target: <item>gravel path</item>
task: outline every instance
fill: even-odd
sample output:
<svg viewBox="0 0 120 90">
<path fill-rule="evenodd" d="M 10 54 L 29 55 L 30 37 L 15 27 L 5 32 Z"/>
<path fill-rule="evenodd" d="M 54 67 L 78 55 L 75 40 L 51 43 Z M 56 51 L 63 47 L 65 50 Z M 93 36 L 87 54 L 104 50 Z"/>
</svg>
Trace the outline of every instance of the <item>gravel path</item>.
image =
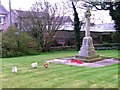
<svg viewBox="0 0 120 90">
<path fill-rule="evenodd" d="M 117 64 L 120 63 L 120 61 L 116 59 L 112 58 L 108 59 L 103 59 L 103 60 L 90 63 L 83 62 L 82 64 L 74 63 L 73 63 L 70 61 L 74 58 L 63 58 L 59 59 L 47 60 L 47 62 L 51 63 L 55 63 L 68 65 L 79 66 L 93 67 L 97 67 L 108 66 L 113 64 Z"/>
</svg>

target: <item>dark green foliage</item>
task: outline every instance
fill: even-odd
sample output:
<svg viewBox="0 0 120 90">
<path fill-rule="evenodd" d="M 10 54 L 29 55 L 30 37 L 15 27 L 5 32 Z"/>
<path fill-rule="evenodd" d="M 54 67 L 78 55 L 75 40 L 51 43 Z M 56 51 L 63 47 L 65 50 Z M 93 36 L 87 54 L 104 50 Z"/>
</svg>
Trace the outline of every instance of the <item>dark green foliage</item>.
<svg viewBox="0 0 120 90">
<path fill-rule="evenodd" d="M 118 35 L 119 37 L 118 32 L 113 32 L 115 33 L 112 33 L 111 37 L 112 39 L 113 44 L 114 43 L 118 43 L 118 42 L 120 38 L 119 39 Z"/>
<path fill-rule="evenodd" d="M 119 2 L 115 2 L 113 6 L 112 2 L 110 5 L 109 11 L 110 9 L 110 16 L 111 14 L 113 21 L 114 19 L 115 27 L 116 31 L 117 29 L 117 34 L 116 34 L 118 38 L 119 38 L 120 38 L 120 1 Z M 120 39 L 119 39 L 118 39 L 118 43 L 120 43 Z"/>
<path fill-rule="evenodd" d="M 95 44 L 94 46 L 96 50 L 115 50 L 116 49 L 117 50 L 120 45 L 119 43 L 109 43 L 103 42 L 103 44 Z"/>
<path fill-rule="evenodd" d="M 79 51 L 80 47 L 80 32 L 81 26 L 80 28 L 80 23 L 77 11 L 76 10 L 74 3 L 72 1 L 72 4 L 74 12 L 74 32 L 75 36 L 76 44 L 77 51 Z"/>
<path fill-rule="evenodd" d="M 35 54 L 35 50 L 37 53 L 37 47 L 36 49 L 37 44 L 35 40 L 36 39 L 34 39 L 25 32 L 20 31 L 19 29 L 12 26 L 10 27 L 9 27 L 7 31 L 2 34 L 2 57 L 7 57 L 18 56 L 32 54 L 34 52 Z M 14 33 L 19 32 L 19 35 L 17 35 Z"/>
<path fill-rule="evenodd" d="M 38 45 L 38 49 L 39 47 L 41 51 L 44 52 L 50 51 L 50 47 L 52 43 L 53 39 L 52 41 L 53 35 L 54 34 L 52 30 L 47 31 L 43 30 L 42 29 L 40 26 L 37 28 L 32 28 L 32 30 L 30 32 L 32 37 L 35 38 L 36 38 Z"/>
<path fill-rule="evenodd" d="M 40 24 L 41 23 L 36 24 L 37 26 L 37 28 L 35 28 L 35 27 L 31 29 L 30 33 L 32 34 L 30 34 L 34 39 L 35 37 L 38 45 L 37 48 L 43 51 L 43 45 L 44 47 L 43 43 L 44 45 L 43 38 L 43 31 Z"/>
</svg>

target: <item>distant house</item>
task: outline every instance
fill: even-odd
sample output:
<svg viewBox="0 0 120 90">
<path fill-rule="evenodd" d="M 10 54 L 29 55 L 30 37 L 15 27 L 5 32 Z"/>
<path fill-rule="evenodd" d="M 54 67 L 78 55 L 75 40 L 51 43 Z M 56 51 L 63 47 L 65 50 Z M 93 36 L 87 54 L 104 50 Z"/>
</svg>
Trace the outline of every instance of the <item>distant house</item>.
<svg viewBox="0 0 120 90">
<path fill-rule="evenodd" d="M 91 35 L 93 39 L 94 44 L 106 42 L 112 42 L 111 35 L 112 33 L 116 31 L 114 27 L 114 23 L 102 23 L 104 24 L 91 25 L 90 30 Z M 73 28 L 72 28 L 69 30 L 70 29 L 66 30 L 68 29 L 64 30 L 66 29 L 56 31 L 55 38 L 56 41 L 59 45 L 59 42 L 63 42 L 67 45 L 71 45 L 75 44 L 75 41 L 74 36 L 75 38 Z M 84 25 L 83 25 L 80 31 L 80 40 L 82 44 L 82 39 L 84 38 L 85 34 L 85 29 Z"/>
<path fill-rule="evenodd" d="M 100 24 L 94 24 L 94 25 L 90 27 L 90 31 L 97 32 L 115 32 L 116 31 L 114 27 L 114 23 L 104 23 Z M 85 26 L 82 26 L 82 27 L 81 31 L 85 31 Z M 83 27 L 84 27 L 84 28 L 83 29 Z"/>
<path fill-rule="evenodd" d="M 26 20 L 30 20 L 30 18 L 32 18 L 31 15 L 33 15 L 33 13 L 29 11 L 22 11 L 22 10 L 12 10 L 12 18 L 13 18 L 13 23 L 16 27 L 20 28 L 21 30 L 25 31 L 25 30 L 29 29 L 32 26 L 31 23 L 29 21 L 25 23 Z M 34 14 L 36 14 L 34 13 Z"/>
<path fill-rule="evenodd" d="M 0 31 L 6 30 L 8 28 L 9 24 L 9 13 L 5 7 L 0 3 Z"/>
<path fill-rule="evenodd" d="M 25 19 L 29 21 L 32 17 L 30 16 L 38 16 L 39 13 L 39 18 L 43 18 L 42 19 L 45 17 L 46 19 L 45 14 L 45 12 L 41 12 L 37 13 L 28 11 L 16 10 L 12 10 L 12 14 L 13 18 L 12 16 L 13 22 L 14 24 L 22 30 L 26 30 L 30 28 L 32 25 L 30 25 L 31 23 L 30 24 L 31 21 L 27 23 L 25 23 Z M 69 16 L 57 16 L 55 17 L 48 17 L 52 19 L 53 19 L 52 22 L 55 26 L 56 25 L 58 24 L 59 27 L 58 30 L 71 30 L 71 26 L 73 29 L 73 22 Z M 47 21 L 46 24 L 48 24 Z"/>
<path fill-rule="evenodd" d="M 13 19 L 12 24 L 13 24 L 17 27 L 21 29 L 21 30 L 25 28 L 22 28 L 23 24 L 22 25 L 22 20 L 26 19 L 27 17 L 26 16 L 30 13 L 28 11 L 16 10 L 12 10 L 12 21 Z M 28 27 L 26 25 L 23 26 Z"/>
<path fill-rule="evenodd" d="M 70 17 L 71 16 L 60 16 L 62 17 L 59 16 L 57 17 L 56 18 L 57 23 L 59 21 L 61 21 L 62 25 L 58 30 L 73 30 L 73 26 L 74 28 L 73 23 L 73 22 Z"/>
</svg>

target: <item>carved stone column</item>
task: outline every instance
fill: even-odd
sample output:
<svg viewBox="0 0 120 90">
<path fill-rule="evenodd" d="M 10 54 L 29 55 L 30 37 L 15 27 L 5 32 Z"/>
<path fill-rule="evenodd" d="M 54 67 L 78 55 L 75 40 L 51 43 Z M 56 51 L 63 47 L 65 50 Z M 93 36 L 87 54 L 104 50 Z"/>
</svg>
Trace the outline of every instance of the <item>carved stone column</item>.
<svg viewBox="0 0 120 90">
<path fill-rule="evenodd" d="M 89 7 L 88 6 L 86 13 L 85 12 L 86 22 L 85 34 L 85 38 L 84 36 L 82 43 L 82 46 L 79 52 L 79 56 L 84 57 L 88 57 L 91 56 L 89 57 L 96 56 L 96 51 L 94 49 L 92 37 L 90 35 L 90 17 L 91 15 Z"/>
</svg>

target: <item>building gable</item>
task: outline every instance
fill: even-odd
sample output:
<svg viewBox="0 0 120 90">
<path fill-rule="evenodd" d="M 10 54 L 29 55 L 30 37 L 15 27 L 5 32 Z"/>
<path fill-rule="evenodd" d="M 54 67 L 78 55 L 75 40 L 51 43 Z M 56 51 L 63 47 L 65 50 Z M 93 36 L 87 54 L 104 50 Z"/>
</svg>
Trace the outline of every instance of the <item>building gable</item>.
<svg viewBox="0 0 120 90">
<path fill-rule="evenodd" d="M 0 15 L 4 15 L 8 14 L 8 12 L 6 8 L 0 4 Z"/>
</svg>

